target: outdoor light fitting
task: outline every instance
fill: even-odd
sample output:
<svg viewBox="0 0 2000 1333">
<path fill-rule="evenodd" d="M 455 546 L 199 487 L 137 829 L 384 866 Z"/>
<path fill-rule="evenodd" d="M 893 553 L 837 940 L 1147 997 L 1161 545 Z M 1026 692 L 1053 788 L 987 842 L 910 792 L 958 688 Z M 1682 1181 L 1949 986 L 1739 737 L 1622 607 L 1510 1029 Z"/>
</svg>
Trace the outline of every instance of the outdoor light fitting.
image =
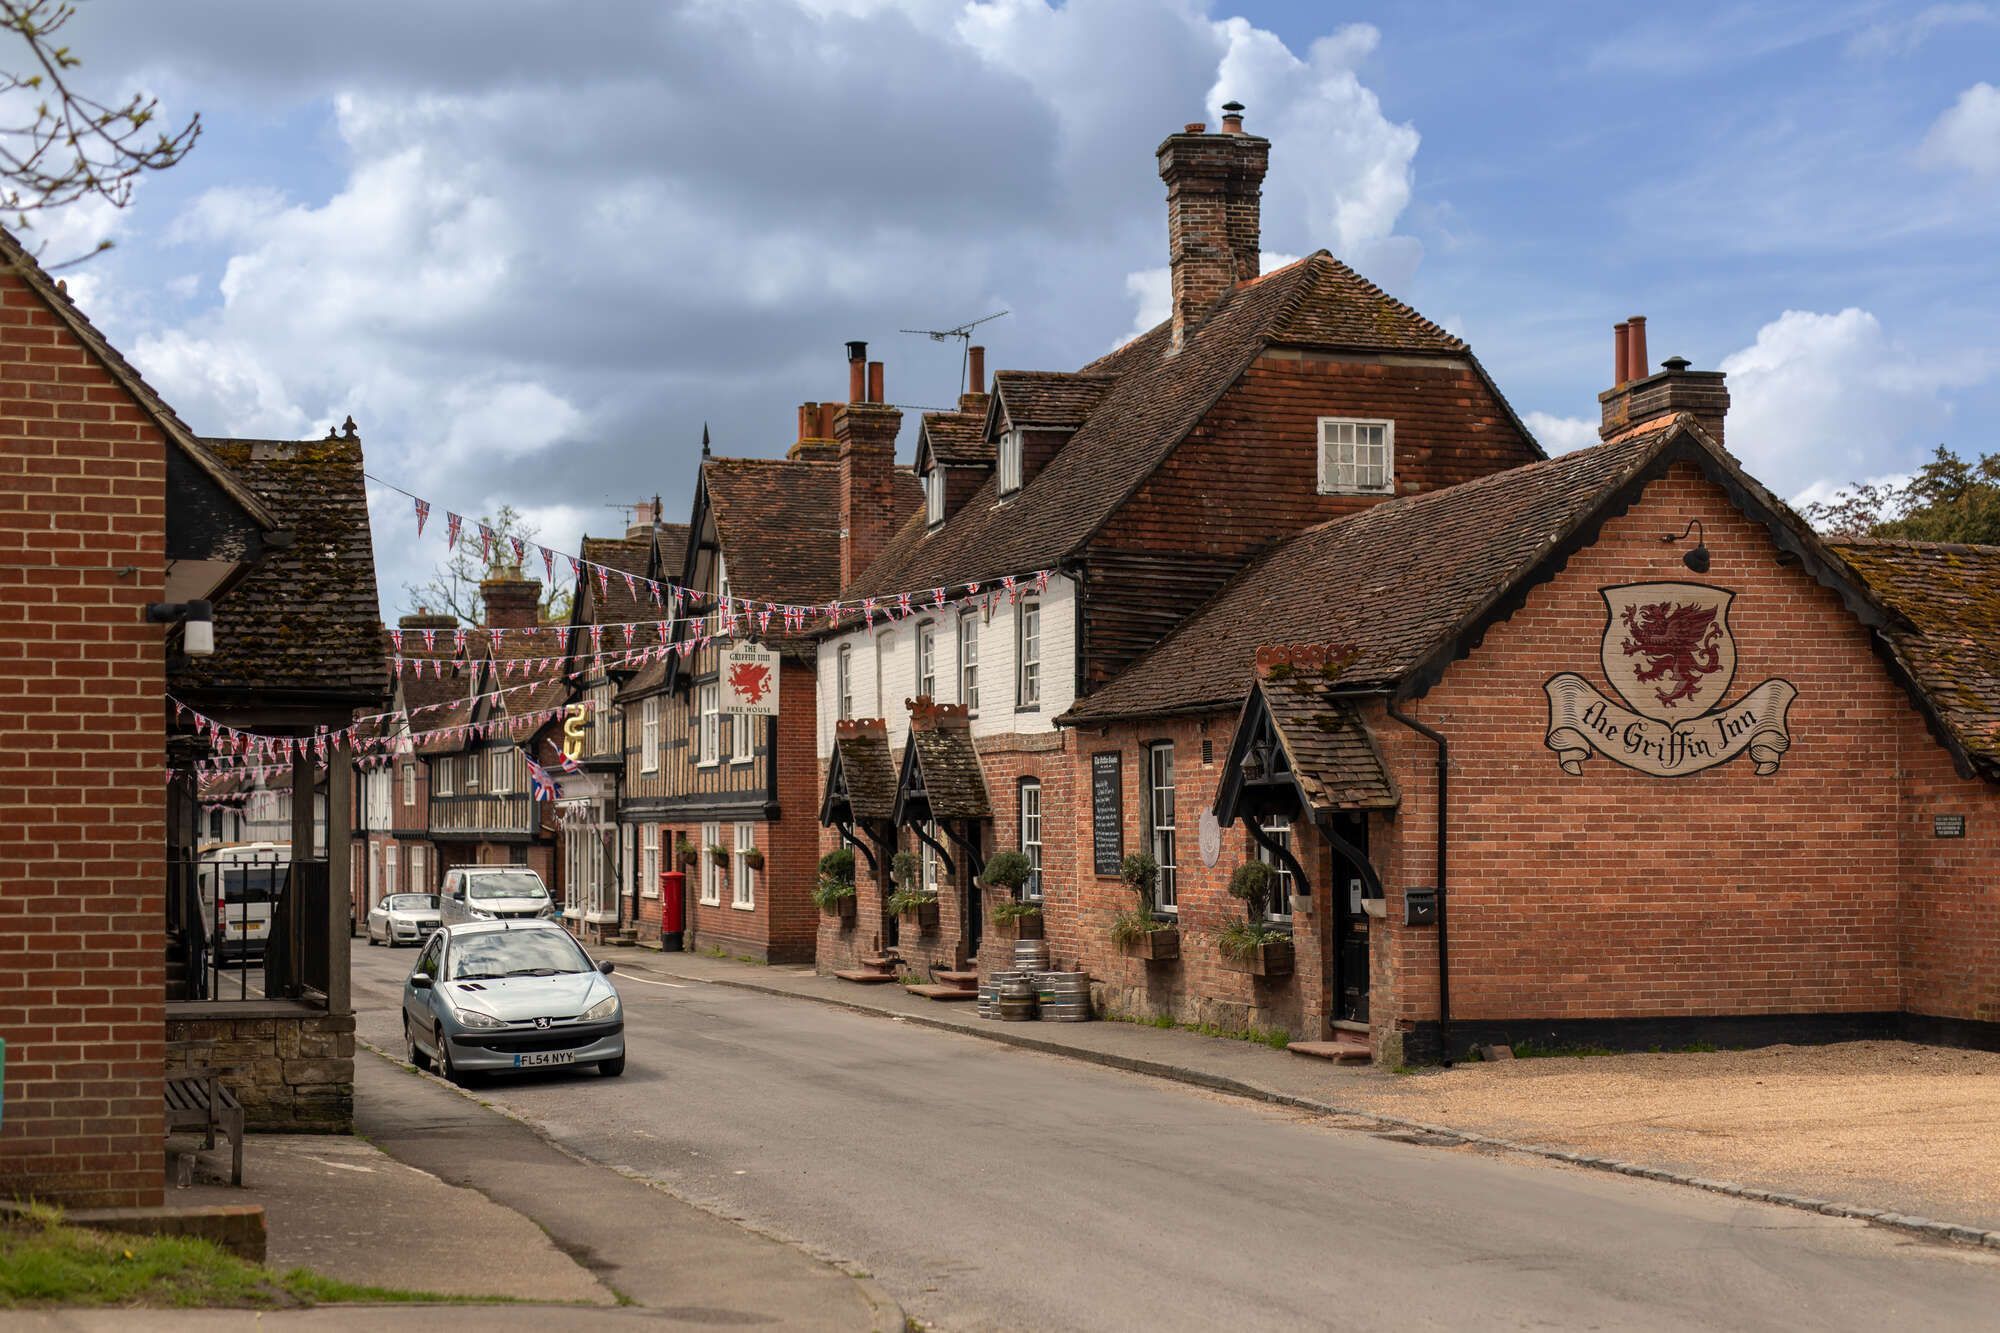
<svg viewBox="0 0 2000 1333">
<path fill-rule="evenodd" d="M 153 603 L 146 606 L 146 620 L 150 623 L 181 624 L 183 628 L 183 649 L 189 657 L 206 657 L 214 653 L 212 603 L 204 599 L 195 599 L 182 603 Z"/>
<path fill-rule="evenodd" d="M 1711 564 L 1711 554 L 1705 543 L 1705 533 L 1699 520 L 1689 520 L 1687 527 L 1679 534 L 1663 534 L 1660 539 L 1664 544 L 1685 540 L 1690 533 L 1696 534 L 1696 545 L 1682 556 L 1683 562 L 1689 570 L 1698 574 L 1708 572 Z"/>
</svg>

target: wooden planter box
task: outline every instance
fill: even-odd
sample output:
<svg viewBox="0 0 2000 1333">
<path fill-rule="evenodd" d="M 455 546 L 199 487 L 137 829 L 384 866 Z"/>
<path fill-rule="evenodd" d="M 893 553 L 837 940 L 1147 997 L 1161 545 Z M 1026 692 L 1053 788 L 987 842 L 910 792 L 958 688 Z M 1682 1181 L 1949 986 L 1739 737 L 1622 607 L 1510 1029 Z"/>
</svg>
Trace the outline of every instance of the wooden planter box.
<svg viewBox="0 0 2000 1333">
<path fill-rule="evenodd" d="M 935 929 L 939 922 L 939 905 L 935 902 L 930 902 L 913 909 L 901 911 L 899 915 L 904 921 L 912 921 L 922 929 Z"/>
<path fill-rule="evenodd" d="M 1039 940 L 1044 938 L 1044 918 L 1039 914 L 1026 916 L 989 920 L 991 938 L 1004 941 Z"/>
<path fill-rule="evenodd" d="M 1180 933 L 1177 926 L 1149 932 L 1137 939 L 1121 944 L 1120 951 L 1127 956 L 1139 958 L 1149 962 L 1176 961 L 1180 956 Z"/>
<path fill-rule="evenodd" d="M 850 926 L 855 922 L 857 898 L 851 895 L 836 901 L 833 905 L 821 908 L 823 914 L 839 919 L 846 926 Z"/>
<path fill-rule="evenodd" d="M 1291 976 L 1294 970 L 1295 948 L 1291 941 L 1267 941 L 1246 958 L 1240 959 L 1222 955 L 1224 969 L 1260 977 L 1273 978 Z"/>
</svg>

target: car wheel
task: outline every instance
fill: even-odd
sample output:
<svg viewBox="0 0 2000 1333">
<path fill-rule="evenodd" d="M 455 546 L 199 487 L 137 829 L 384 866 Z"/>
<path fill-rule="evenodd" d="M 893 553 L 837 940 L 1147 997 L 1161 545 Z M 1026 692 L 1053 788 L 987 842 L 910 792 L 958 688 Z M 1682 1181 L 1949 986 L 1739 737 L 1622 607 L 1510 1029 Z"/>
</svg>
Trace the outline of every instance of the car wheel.
<svg viewBox="0 0 2000 1333">
<path fill-rule="evenodd" d="M 619 1077 L 624 1071 L 626 1063 L 625 1055 L 599 1062 L 598 1067 L 599 1072 L 605 1077 Z"/>
<path fill-rule="evenodd" d="M 421 1071 L 428 1071 L 431 1066 L 431 1058 L 419 1048 L 414 1037 L 414 1030 L 406 1014 L 403 1021 L 405 1039 L 410 1065 Z"/>
<path fill-rule="evenodd" d="M 450 1055 L 449 1042 L 440 1035 L 437 1042 L 440 1053 L 440 1072 L 447 1081 L 458 1086 L 468 1086 L 470 1076 L 467 1072 L 457 1068 Z"/>
</svg>

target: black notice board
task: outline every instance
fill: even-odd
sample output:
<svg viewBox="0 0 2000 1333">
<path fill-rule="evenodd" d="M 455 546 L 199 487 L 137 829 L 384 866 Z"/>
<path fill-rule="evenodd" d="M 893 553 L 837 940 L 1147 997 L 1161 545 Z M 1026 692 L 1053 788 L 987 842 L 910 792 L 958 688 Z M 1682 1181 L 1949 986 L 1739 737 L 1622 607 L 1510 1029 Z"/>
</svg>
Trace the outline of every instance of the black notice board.
<svg viewBox="0 0 2000 1333">
<path fill-rule="evenodd" d="M 1933 821 L 1934 836 L 1938 838 L 1961 838 L 1965 836 L 1966 818 L 1963 814 L 1936 814 Z"/>
<path fill-rule="evenodd" d="M 1094 872 L 1098 875 L 1115 875 L 1119 873 L 1123 856 L 1122 843 L 1122 756 L 1120 752 L 1094 753 L 1091 758 L 1091 776 L 1094 854 Z"/>
</svg>

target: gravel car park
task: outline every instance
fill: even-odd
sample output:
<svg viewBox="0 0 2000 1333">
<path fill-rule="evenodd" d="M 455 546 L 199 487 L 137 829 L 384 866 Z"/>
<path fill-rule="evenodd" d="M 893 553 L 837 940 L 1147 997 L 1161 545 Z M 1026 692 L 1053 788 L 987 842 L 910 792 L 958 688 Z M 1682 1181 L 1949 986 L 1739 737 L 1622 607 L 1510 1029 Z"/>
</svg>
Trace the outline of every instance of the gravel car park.
<svg viewBox="0 0 2000 1333">
<path fill-rule="evenodd" d="M 594 1065 L 606 1076 L 621 1075 L 626 1061 L 620 999 L 606 976 L 614 969 L 609 961 L 595 963 L 566 931 L 552 921 L 532 920 L 451 923 L 431 934 L 403 988 L 403 1029 L 411 1063 L 422 1070 L 434 1067 L 454 1082 L 469 1074 L 572 1065 Z"/>
</svg>

